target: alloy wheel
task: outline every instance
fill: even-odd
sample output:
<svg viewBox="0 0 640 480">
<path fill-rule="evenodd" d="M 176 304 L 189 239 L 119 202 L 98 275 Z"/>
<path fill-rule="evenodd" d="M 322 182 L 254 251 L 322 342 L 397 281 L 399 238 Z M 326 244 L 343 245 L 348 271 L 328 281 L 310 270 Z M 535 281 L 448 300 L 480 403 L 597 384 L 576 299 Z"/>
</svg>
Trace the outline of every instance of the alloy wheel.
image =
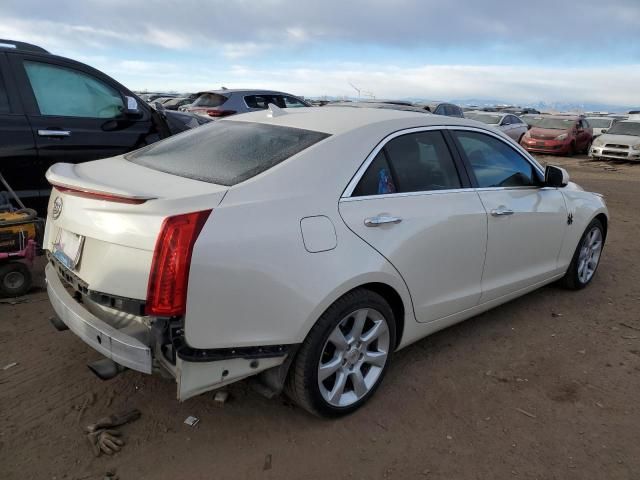
<svg viewBox="0 0 640 480">
<path fill-rule="evenodd" d="M 587 284 L 593 276 L 597 268 L 601 254 L 603 245 L 603 239 L 601 230 L 595 225 L 585 236 L 582 243 L 578 259 L 578 278 L 582 284 Z"/>
<path fill-rule="evenodd" d="M 361 308 L 344 317 L 332 331 L 323 348 L 318 367 L 318 385 L 322 396 L 328 404 L 338 407 L 348 407 L 362 398 L 374 388 L 384 369 L 389 354 L 390 342 L 390 334 L 386 319 L 379 311 L 369 308 Z"/>
</svg>

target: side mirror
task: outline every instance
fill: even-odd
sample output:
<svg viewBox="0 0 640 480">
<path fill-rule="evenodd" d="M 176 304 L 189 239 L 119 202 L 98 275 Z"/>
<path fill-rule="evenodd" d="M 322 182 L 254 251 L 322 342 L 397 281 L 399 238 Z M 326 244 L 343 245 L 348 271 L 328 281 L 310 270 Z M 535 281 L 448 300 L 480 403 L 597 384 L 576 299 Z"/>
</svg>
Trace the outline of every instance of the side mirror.
<svg viewBox="0 0 640 480">
<path fill-rule="evenodd" d="M 601 134 L 603 134 L 607 133 L 608 129 L 604 128 L 606 129 L 603 129 L 601 130 Z"/>
<path fill-rule="evenodd" d="M 545 170 L 545 179 L 544 183 L 546 187 L 552 187 L 559 188 L 564 187 L 569 184 L 570 178 L 569 173 L 565 169 L 556 166 L 548 165 Z"/>
</svg>

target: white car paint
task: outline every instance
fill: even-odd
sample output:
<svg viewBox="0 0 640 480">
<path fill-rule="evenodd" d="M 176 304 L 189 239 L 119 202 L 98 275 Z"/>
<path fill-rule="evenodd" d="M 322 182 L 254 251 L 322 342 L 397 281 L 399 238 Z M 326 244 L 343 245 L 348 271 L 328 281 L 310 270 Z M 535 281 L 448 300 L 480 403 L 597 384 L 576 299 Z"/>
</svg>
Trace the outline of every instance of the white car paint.
<svg viewBox="0 0 640 480">
<path fill-rule="evenodd" d="M 331 136 L 262 173 L 230 187 L 188 179 L 143 167 L 120 157 L 75 165 L 55 164 L 46 175 L 54 185 L 145 200 L 142 204 L 127 204 L 82 197 L 53 188 L 43 247 L 51 252 L 61 228 L 85 237 L 81 260 L 73 273 L 92 290 L 119 297 L 145 301 L 156 240 L 166 216 L 209 209 L 213 210 L 196 240 L 190 266 L 184 330 L 186 344 L 195 349 L 229 349 L 300 344 L 323 312 L 346 292 L 363 285 L 381 284 L 395 292 L 404 307 L 403 326 L 398 348 L 555 280 L 565 273 L 584 229 L 597 214 L 608 215 L 602 197 L 582 190 L 572 184 L 562 188 L 474 188 L 356 197 L 349 196 L 350 186 L 376 150 L 399 133 L 431 129 L 446 130 L 465 129 L 482 132 L 505 141 L 542 174 L 542 168 L 526 151 L 495 130 L 464 119 L 391 110 L 339 108 L 307 108 L 276 115 L 250 113 L 215 122 L 252 122 L 324 132 Z M 107 356 L 119 360 L 106 346 L 114 328 L 119 338 L 135 330 L 135 338 L 148 346 L 155 366 L 161 366 L 176 378 L 180 400 L 280 365 L 287 359 L 285 354 L 256 359 L 230 357 L 202 363 L 178 358 L 174 365 L 162 355 L 150 335 L 144 336 L 158 320 L 151 316 L 124 314 L 86 298 L 81 305 L 61 292 L 58 272 L 66 271 L 50 263 L 46 273 L 54 309 L 79 337 Z M 364 219 L 379 215 L 398 215 L 403 221 L 374 228 L 364 226 Z M 55 198 L 63 201 L 62 213 L 55 219 L 52 213 Z M 493 217 L 491 211 L 507 206 L 514 215 Z M 102 328 L 104 340 L 97 343 L 91 332 Z M 206 136 L 208 125 L 196 130 Z M 574 221 L 568 226 L 568 213 Z"/>
</svg>

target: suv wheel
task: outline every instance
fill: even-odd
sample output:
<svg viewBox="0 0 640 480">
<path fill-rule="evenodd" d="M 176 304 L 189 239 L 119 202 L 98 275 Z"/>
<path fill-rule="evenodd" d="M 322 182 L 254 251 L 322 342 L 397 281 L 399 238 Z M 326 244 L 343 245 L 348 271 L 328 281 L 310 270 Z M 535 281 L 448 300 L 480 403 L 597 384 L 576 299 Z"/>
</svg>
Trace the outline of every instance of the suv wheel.
<svg viewBox="0 0 640 480">
<path fill-rule="evenodd" d="M 380 384 L 389 366 L 395 345 L 395 322 L 392 310 L 384 298 L 374 292 L 364 289 L 359 289 L 346 294 L 328 308 L 311 330 L 298 352 L 289 374 L 286 391 L 287 395 L 310 413 L 321 416 L 334 417 L 351 413 L 364 404 L 373 394 Z"/>
</svg>

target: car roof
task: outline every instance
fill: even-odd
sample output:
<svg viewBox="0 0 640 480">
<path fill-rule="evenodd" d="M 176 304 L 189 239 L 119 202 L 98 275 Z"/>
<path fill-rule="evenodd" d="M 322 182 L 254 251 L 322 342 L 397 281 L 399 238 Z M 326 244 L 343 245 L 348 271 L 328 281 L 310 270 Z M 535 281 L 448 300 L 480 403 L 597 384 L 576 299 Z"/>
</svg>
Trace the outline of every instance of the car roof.
<svg viewBox="0 0 640 480">
<path fill-rule="evenodd" d="M 206 93 L 216 94 L 220 94 L 222 95 L 235 93 L 250 94 L 254 94 L 258 95 L 263 94 L 293 95 L 288 93 L 280 91 L 269 90 L 255 89 L 219 89 L 217 90 L 209 90 L 197 92 L 197 95 L 208 94 Z"/>
<path fill-rule="evenodd" d="M 417 112 L 425 114 L 429 114 L 431 113 L 422 107 L 397 103 L 393 103 L 384 101 L 377 102 L 365 101 L 367 102 L 358 101 L 354 102 L 348 101 L 346 102 L 332 102 L 325 105 L 325 107 L 337 107 L 360 108 L 369 108 L 392 109 Z"/>
<path fill-rule="evenodd" d="M 338 106 L 327 108 L 326 106 L 295 109 L 270 109 L 257 112 L 235 115 L 219 121 L 240 121 L 262 123 L 321 132 L 331 134 L 341 134 L 364 127 L 387 122 L 393 124 L 394 129 L 419 127 L 452 125 L 480 127 L 480 123 L 468 119 L 435 115 L 427 115 L 421 112 L 408 111 L 396 109 L 342 107 Z"/>
<path fill-rule="evenodd" d="M 464 113 L 470 113 L 488 116 L 501 116 L 512 115 L 516 116 L 514 113 L 510 112 L 502 112 L 498 111 L 494 112 L 475 110 L 471 110 L 473 111 L 468 111 Z"/>
</svg>

